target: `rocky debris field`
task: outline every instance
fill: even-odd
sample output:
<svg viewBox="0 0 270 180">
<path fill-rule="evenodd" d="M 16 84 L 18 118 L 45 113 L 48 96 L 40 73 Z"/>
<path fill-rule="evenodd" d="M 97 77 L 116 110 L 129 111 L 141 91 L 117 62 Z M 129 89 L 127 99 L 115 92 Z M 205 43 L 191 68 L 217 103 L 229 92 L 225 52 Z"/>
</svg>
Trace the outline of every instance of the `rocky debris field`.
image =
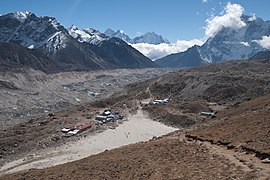
<svg viewBox="0 0 270 180">
<path fill-rule="evenodd" d="M 67 72 L 52 74 L 46 74 L 39 71 L 31 70 L 16 72 L 0 72 L 0 129 L 2 130 L 10 125 L 12 125 L 17 122 L 20 122 L 29 117 L 36 115 L 59 111 L 64 109 L 73 107 L 73 106 L 87 103 L 106 98 L 117 92 L 121 91 L 125 85 L 132 83 L 149 79 L 169 71 L 169 69 L 126 69 L 83 72 Z"/>
</svg>

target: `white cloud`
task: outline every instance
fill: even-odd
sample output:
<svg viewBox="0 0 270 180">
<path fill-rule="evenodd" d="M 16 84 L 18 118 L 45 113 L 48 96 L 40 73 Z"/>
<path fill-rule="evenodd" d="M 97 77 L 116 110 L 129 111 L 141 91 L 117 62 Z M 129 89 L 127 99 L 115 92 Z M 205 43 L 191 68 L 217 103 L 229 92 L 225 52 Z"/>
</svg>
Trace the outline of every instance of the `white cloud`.
<svg viewBox="0 0 270 180">
<path fill-rule="evenodd" d="M 221 16 L 213 16 L 210 18 L 206 20 L 207 24 L 208 25 L 204 28 L 206 29 L 205 34 L 208 37 L 214 37 L 223 27 L 230 28 L 238 29 L 245 26 L 246 24 L 241 20 L 241 16 L 242 16 L 244 12 L 244 8 L 239 4 L 231 4 L 229 1 L 224 9 L 224 11 Z"/>
<path fill-rule="evenodd" d="M 175 43 L 169 44 L 162 43 L 157 45 L 145 43 L 131 44 L 129 44 L 146 56 L 153 60 L 163 57 L 169 54 L 182 52 L 195 45 L 201 45 L 205 42 L 199 39 L 195 39 L 193 40 L 179 40 Z"/>
<path fill-rule="evenodd" d="M 207 3 L 209 1 L 207 0 L 202 0 L 203 3 Z"/>
<path fill-rule="evenodd" d="M 251 14 L 253 15 L 247 20 L 249 21 L 253 21 L 257 19 L 255 15 L 255 13 Z"/>
<path fill-rule="evenodd" d="M 270 49 L 270 36 L 263 36 L 262 39 L 258 40 L 255 40 L 255 42 L 256 42 L 261 46 L 266 49 Z"/>
</svg>

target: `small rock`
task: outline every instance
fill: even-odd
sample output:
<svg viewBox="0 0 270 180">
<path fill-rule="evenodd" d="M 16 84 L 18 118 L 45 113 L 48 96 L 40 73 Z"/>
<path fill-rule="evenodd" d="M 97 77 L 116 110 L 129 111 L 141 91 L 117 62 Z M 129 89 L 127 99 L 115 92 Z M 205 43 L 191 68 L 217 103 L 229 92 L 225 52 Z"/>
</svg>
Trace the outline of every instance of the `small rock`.
<svg viewBox="0 0 270 180">
<path fill-rule="evenodd" d="M 227 147 L 227 149 L 234 149 L 236 146 L 232 144 L 228 144 Z"/>
<path fill-rule="evenodd" d="M 53 113 L 49 113 L 48 116 L 51 117 L 56 115 Z"/>
<path fill-rule="evenodd" d="M 245 163 L 246 161 L 247 160 L 239 159 L 239 162 Z"/>
<path fill-rule="evenodd" d="M 260 162 L 265 163 L 270 163 L 270 159 L 268 158 L 265 159 Z"/>
</svg>

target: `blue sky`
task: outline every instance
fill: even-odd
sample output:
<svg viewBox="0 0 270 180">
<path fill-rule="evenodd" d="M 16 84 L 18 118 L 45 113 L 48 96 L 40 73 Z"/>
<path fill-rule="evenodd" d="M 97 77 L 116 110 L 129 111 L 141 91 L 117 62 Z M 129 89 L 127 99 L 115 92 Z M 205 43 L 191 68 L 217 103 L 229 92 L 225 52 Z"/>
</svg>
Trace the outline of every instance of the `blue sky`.
<svg viewBox="0 0 270 180">
<path fill-rule="evenodd" d="M 175 42 L 178 40 L 188 40 L 202 38 L 205 36 L 205 29 L 202 27 L 206 26 L 206 19 L 213 15 L 218 15 L 222 10 L 228 1 L 220 0 L 136 0 L 2 0 L 0 3 L 0 14 L 5 14 L 11 12 L 27 10 L 33 12 L 38 16 L 42 16 L 46 15 L 55 17 L 58 21 L 66 27 L 68 27 L 74 24 L 80 28 L 92 27 L 102 32 L 108 28 L 124 30 L 131 38 L 141 33 L 152 31 L 165 37 L 171 42 Z M 270 20 L 270 14 L 268 10 L 270 6 L 270 0 L 240 0 L 236 1 L 232 0 L 229 2 L 240 4 L 245 10 L 245 15 L 250 15 L 254 13 L 265 20 Z"/>
</svg>

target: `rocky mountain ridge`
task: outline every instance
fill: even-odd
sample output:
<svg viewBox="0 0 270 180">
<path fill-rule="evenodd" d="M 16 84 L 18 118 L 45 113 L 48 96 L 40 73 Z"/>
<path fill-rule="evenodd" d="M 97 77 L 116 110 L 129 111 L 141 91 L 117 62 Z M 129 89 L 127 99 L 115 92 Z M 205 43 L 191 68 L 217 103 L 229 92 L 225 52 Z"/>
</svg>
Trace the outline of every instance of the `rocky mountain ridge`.
<svg viewBox="0 0 270 180">
<path fill-rule="evenodd" d="M 109 37 L 116 37 L 121 39 L 127 42 L 128 43 L 133 44 L 142 43 L 155 44 L 155 45 L 163 43 L 170 44 L 170 42 L 166 39 L 164 38 L 160 35 L 158 35 L 154 32 L 148 32 L 140 36 L 136 37 L 132 39 L 123 31 L 121 30 L 117 30 L 116 32 L 113 30 L 109 28 L 103 33 L 105 34 Z"/>
<path fill-rule="evenodd" d="M 0 42 L 11 43 L 23 46 L 29 49 L 35 49 L 45 56 L 52 60 L 56 64 L 57 68 L 64 71 L 101 69 L 122 68 L 122 60 L 118 59 L 118 64 L 111 65 L 107 60 L 101 58 L 88 43 L 98 44 L 98 38 L 105 41 L 109 39 L 104 35 L 93 29 L 88 28 L 82 31 L 78 30 L 74 25 L 69 31 L 58 22 L 55 18 L 46 16 L 38 17 L 33 13 L 29 12 L 16 12 L 0 16 Z M 125 59 L 127 62 L 125 66 L 127 68 L 140 68 L 135 65 L 141 63 L 142 67 L 157 67 L 157 65 L 140 53 L 136 51 L 136 55 L 134 57 L 134 53 L 128 54 L 131 52 L 135 51 L 135 49 L 123 43 L 120 43 L 126 47 L 122 49 L 120 46 L 113 44 L 115 52 L 111 52 L 111 54 L 118 53 L 125 53 L 130 55 L 130 59 Z M 142 58 L 146 64 L 140 61 Z"/>
</svg>

